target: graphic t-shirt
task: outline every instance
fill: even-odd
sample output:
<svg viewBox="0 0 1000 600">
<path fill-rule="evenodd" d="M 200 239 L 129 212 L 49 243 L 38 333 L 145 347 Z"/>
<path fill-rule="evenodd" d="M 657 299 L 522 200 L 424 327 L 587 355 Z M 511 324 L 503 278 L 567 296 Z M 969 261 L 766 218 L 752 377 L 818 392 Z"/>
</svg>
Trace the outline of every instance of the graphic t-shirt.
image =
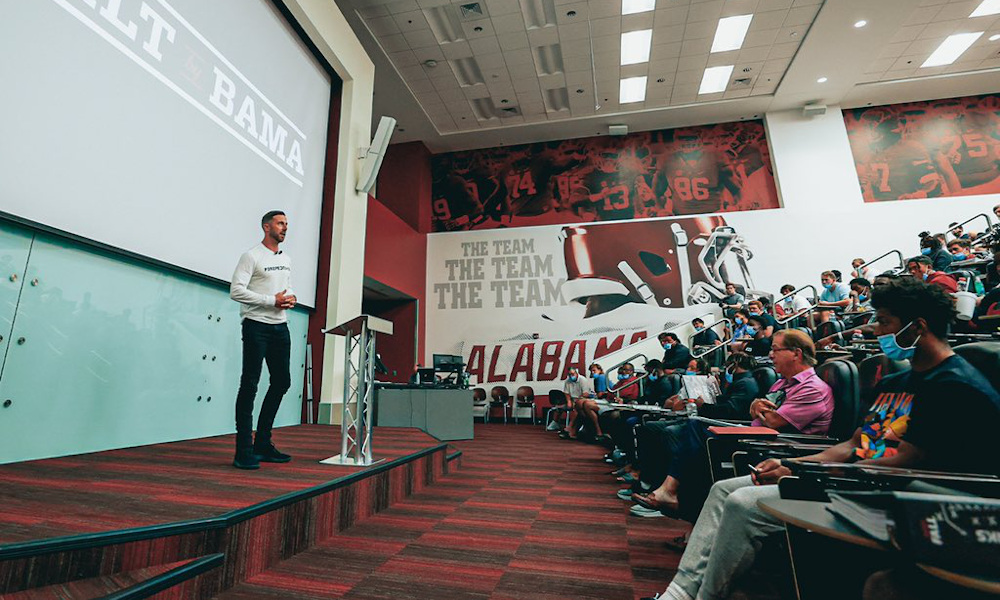
<svg viewBox="0 0 1000 600">
<path fill-rule="evenodd" d="M 874 403 L 862 426 L 862 447 L 854 450 L 858 458 L 880 458 L 894 455 L 901 439 L 916 446 L 925 453 L 925 462 L 915 467 L 937 470 L 977 473 L 1000 474 L 1000 464 L 995 459 L 995 437 L 1000 426 L 1000 397 L 980 372 L 959 356 L 953 355 L 931 370 L 924 372 L 907 371 L 885 377 L 876 388 Z"/>
</svg>

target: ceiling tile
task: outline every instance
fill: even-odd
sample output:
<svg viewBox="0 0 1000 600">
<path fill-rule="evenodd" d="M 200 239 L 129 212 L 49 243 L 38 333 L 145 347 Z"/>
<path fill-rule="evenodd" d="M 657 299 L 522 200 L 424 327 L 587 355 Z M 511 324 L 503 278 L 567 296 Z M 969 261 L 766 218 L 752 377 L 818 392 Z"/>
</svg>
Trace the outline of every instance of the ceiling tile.
<svg viewBox="0 0 1000 600">
<path fill-rule="evenodd" d="M 528 38 L 524 32 L 505 34 L 498 36 L 498 43 L 502 51 L 525 49 L 529 47 Z"/>
<path fill-rule="evenodd" d="M 358 14 L 365 19 L 382 16 L 390 14 L 387 7 L 384 5 L 374 5 L 358 8 Z"/>
<path fill-rule="evenodd" d="M 677 69 L 681 71 L 704 69 L 708 62 L 708 55 L 702 54 L 698 55 L 685 57 L 680 58 Z"/>
<path fill-rule="evenodd" d="M 915 40 L 924 29 L 924 25 L 914 25 L 916 26 L 903 27 L 899 28 L 889 40 L 890 43 Z"/>
<path fill-rule="evenodd" d="M 711 48 L 712 41 L 709 39 L 699 39 L 697 40 L 689 40 L 682 43 L 680 55 L 683 56 L 688 56 L 704 54 L 708 54 Z"/>
<path fill-rule="evenodd" d="M 559 42 L 558 27 L 545 27 L 545 28 L 528 29 L 528 35 L 530 46 L 541 46 L 554 44 Z"/>
<path fill-rule="evenodd" d="M 377 36 L 389 35 L 399 33 L 400 31 L 394 19 L 390 16 L 386 15 L 381 17 L 366 19 L 365 22 L 371 31 Z"/>
<path fill-rule="evenodd" d="M 400 32 L 417 31 L 430 28 L 422 11 L 417 10 L 405 13 L 393 14 L 393 18 Z"/>
<path fill-rule="evenodd" d="M 564 51 L 563 59 L 564 67 L 568 72 L 573 71 L 578 71 L 592 68 L 592 61 L 590 55 L 576 56 L 566 56 Z"/>
<path fill-rule="evenodd" d="M 414 66 L 420 64 L 412 50 L 400 51 L 402 52 L 389 53 L 388 55 L 393 64 L 398 67 L 409 66 Z"/>
<path fill-rule="evenodd" d="M 591 23 L 593 34 L 597 36 L 614 35 L 620 34 L 622 30 L 622 21 L 620 17 L 605 17 L 607 18 L 595 19 Z"/>
<path fill-rule="evenodd" d="M 758 9 L 759 0 L 728 0 L 723 6 L 719 17 L 725 17 L 756 13 Z"/>
<path fill-rule="evenodd" d="M 768 54 L 768 58 L 784 58 L 794 56 L 795 53 L 799 45 L 796 41 L 792 43 L 785 43 L 772 46 Z"/>
<path fill-rule="evenodd" d="M 702 21 L 717 21 L 719 20 L 724 3 L 722 0 L 714 0 L 692 5 L 688 14 L 688 22 L 691 23 Z"/>
<path fill-rule="evenodd" d="M 696 70 L 678 71 L 675 76 L 674 80 L 675 86 L 695 83 L 696 84 L 700 84 L 704 74 L 704 69 L 698 69 Z"/>
<path fill-rule="evenodd" d="M 503 56 L 507 65 L 509 66 L 526 64 L 533 65 L 533 58 L 530 50 L 525 49 L 523 50 L 516 50 L 505 52 Z"/>
<path fill-rule="evenodd" d="M 681 25 L 686 22 L 689 8 L 686 6 L 678 6 L 660 10 L 660 9 L 654 11 L 654 27 L 663 27 L 675 25 Z"/>
<path fill-rule="evenodd" d="M 762 46 L 768 46 L 774 43 L 775 40 L 779 31 L 778 29 L 768 29 L 748 33 L 744 41 L 743 48 L 750 48 Z"/>
<path fill-rule="evenodd" d="M 675 58 L 680 56 L 681 54 L 682 43 L 678 42 L 654 46 L 651 51 L 651 61 L 659 60 L 669 58 Z"/>
<path fill-rule="evenodd" d="M 479 20 L 464 22 L 461 24 L 467 40 L 483 39 L 497 35 L 491 20 L 485 19 L 477 19 Z M 481 28 L 481 32 L 476 30 Z"/>
<path fill-rule="evenodd" d="M 901 24 L 902 26 L 923 25 L 944 19 L 935 19 L 936 14 L 941 11 L 941 7 L 935 6 L 934 7 L 918 8 L 909 14 L 909 15 Z M 961 16 L 967 18 L 971 11 Z"/>
<path fill-rule="evenodd" d="M 475 56 L 499 53 L 501 49 L 495 36 L 485 38 L 469 40 L 469 44 Z"/>
<path fill-rule="evenodd" d="M 621 16 L 621 31 L 630 31 L 646 29 L 650 29 L 654 27 L 655 15 L 653 11 L 637 13 Z"/>
<path fill-rule="evenodd" d="M 419 10 L 419 6 L 416 0 L 396 0 L 387 4 L 386 7 L 391 14 L 398 14 L 415 11 Z"/>
<path fill-rule="evenodd" d="M 462 41 L 443 44 L 440 47 L 441 51 L 445 57 L 450 60 L 471 57 L 473 54 L 472 50 L 468 42 Z"/>
<path fill-rule="evenodd" d="M 404 32 L 403 35 L 410 47 L 414 49 L 439 45 L 435 37 L 429 28 L 424 30 Z"/>
<path fill-rule="evenodd" d="M 751 26 L 766 29 L 780 28 L 784 22 L 788 11 L 782 10 L 758 13 L 754 15 Z"/>
<path fill-rule="evenodd" d="M 560 41 L 581 40 L 585 40 L 590 38 L 590 28 L 586 22 L 581 23 L 575 23 L 568 25 L 561 25 L 557 28 Z"/>
<path fill-rule="evenodd" d="M 524 20 L 520 13 L 515 14 L 508 14 L 500 16 L 495 16 L 491 19 L 494 30 L 498 34 L 517 32 L 525 32 L 525 27 Z"/>
<path fill-rule="evenodd" d="M 684 40 L 704 39 L 708 39 L 710 45 L 718 25 L 718 20 L 713 21 L 708 21 L 692 23 L 690 22 L 685 25 Z"/>
<path fill-rule="evenodd" d="M 794 8 L 789 11 L 783 23 L 784 27 L 810 24 L 814 21 L 819 9 L 820 5 L 813 5 Z"/>
<path fill-rule="evenodd" d="M 384 36 L 379 39 L 379 42 L 385 52 L 389 53 L 402 51 L 411 49 L 404 36 L 400 34 L 398 35 Z"/>
<path fill-rule="evenodd" d="M 503 15 L 516 14 L 520 15 L 521 9 L 518 0 L 485 0 L 487 8 L 494 19 L 498 16 Z"/>
</svg>

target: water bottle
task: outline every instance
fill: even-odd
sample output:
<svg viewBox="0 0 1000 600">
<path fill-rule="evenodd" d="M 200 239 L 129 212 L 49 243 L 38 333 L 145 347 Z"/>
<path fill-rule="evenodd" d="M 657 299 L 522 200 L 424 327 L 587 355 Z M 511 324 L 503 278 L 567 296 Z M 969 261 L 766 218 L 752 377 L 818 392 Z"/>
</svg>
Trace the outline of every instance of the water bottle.
<svg viewBox="0 0 1000 600">
<path fill-rule="evenodd" d="M 686 402 L 685 409 L 686 415 L 689 417 L 697 416 L 698 412 L 698 408 L 696 402 L 693 400 L 689 400 Z"/>
<path fill-rule="evenodd" d="M 965 277 L 959 277 L 957 285 L 958 291 L 963 292 L 968 291 L 968 279 Z"/>
</svg>

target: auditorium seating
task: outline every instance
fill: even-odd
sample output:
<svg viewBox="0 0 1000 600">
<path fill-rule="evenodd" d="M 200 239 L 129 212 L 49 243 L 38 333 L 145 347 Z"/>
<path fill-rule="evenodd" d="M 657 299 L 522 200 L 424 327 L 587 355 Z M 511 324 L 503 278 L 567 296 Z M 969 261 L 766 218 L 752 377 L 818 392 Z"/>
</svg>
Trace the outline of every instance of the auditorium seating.
<svg viewBox="0 0 1000 600">
<path fill-rule="evenodd" d="M 1000 391 L 1000 342 L 976 342 L 961 345 L 954 348 L 955 353 L 964 358 L 977 369 L 981 372 L 994 388 Z"/>
<path fill-rule="evenodd" d="M 478 387 L 473 389 L 473 417 L 483 418 L 484 422 L 488 422 L 489 404 L 485 389 L 480 387 Z"/>
<path fill-rule="evenodd" d="M 844 325 L 842 321 L 832 317 L 830 320 L 817 325 L 813 333 L 813 340 L 817 341 L 844 331 Z"/>
<path fill-rule="evenodd" d="M 841 440 L 850 438 L 868 407 L 862 406 L 859 385 L 858 368 L 854 363 L 847 360 L 830 360 L 816 367 L 816 374 L 832 388 L 834 400 L 834 410 L 828 436 L 836 440 Z"/>
<path fill-rule="evenodd" d="M 551 406 L 546 414 L 545 424 L 548 425 L 551 420 L 559 418 L 561 414 L 565 414 L 566 418 L 565 428 L 569 429 L 569 419 L 572 406 L 568 404 L 568 400 L 563 390 L 553 389 L 548 392 L 549 402 Z"/>
<path fill-rule="evenodd" d="M 489 410 L 487 413 L 487 422 L 493 409 L 497 408 L 501 409 L 503 416 L 503 422 L 507 423 L 509 413 L 511 406 L 511 400 L 509 390 L 504 386 L 494 386 L 491 391 L 491 399 L 489 405 Z"/>
<path fill-rule="evenodd" d="M 517 388 L 512 414 L 516 424 L 520 418 L 525 417 L 530 418 L 531 423 L 535 424 L 535 412 L 536 408 L 533 388 L 529 386 L 521 386 Z"/>
</svg>

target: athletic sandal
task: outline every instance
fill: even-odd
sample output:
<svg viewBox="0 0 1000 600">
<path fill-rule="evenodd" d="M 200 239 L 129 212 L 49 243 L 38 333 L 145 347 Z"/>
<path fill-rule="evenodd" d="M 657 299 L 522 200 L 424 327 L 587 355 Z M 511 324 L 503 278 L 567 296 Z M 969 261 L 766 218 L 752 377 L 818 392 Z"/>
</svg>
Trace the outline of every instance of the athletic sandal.
<svg viewBox="0 0 1000 600">
<path fill-rule="evenodd" d="M 668 507 L 657 501 L 653 498 L 651 494 L 643 495 L 637 494 L 633 494 L 631 500 L 635 502 L 642 507 L 649 510 L 660 512 L 662 515 L 677 519 L 680 519 L 679 513 L 679 509 Z"/>
<path fill-rule="evenodd" d="M 638 480 L 637 476 L 630 472 L 626 472 L 626 473 L 622 475 L 617 477 L 616 480 L 621 483 L 632 483 Z"/>
</svg>

